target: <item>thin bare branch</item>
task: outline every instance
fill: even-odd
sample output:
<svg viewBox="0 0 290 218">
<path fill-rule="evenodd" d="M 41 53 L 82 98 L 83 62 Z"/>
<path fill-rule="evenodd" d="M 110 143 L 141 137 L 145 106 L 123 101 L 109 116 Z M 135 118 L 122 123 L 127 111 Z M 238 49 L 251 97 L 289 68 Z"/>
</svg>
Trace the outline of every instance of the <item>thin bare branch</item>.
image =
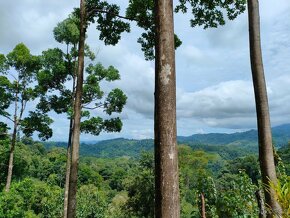
<svg viewBox="0 0 290 218">
<path fill-rule="evenodd" d="M 95 110 L 93 109 L 102 108 L 100 107 L 104 106 L 104 104 L 101 104 L 94 107 L 91 107 L 83 106 L 84 109 Z"/>
<path fill-rule="evenodd" d="M 13 119 L 11 119 L 8 115 L 2 114 L 2 116 L 6 118 L 12 122 L 14 122 Z"/>
</svg>

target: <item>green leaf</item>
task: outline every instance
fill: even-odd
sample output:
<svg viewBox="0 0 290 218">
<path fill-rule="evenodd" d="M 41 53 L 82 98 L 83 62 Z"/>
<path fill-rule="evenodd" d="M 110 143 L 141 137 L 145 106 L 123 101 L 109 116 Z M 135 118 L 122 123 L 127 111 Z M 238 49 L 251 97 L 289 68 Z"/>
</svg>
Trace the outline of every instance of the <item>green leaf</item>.
<svg viewBox="0 0 290 218">
<path fill-rule="evenodd" d="M 228 0 L 224 1 L 216 0 L 179 0 L 179 4 L 176 6 L 175 10 L 176 14 L 178 12 L 187 13 L 189 8 L 193 17 L 190 21 L 192 27 L 199 26 L 203 26 L 204 29 L 211 28 L 215 28 L 221 25 L 225 25 L 225 16 L 230 20 L 235 19 L 238 15 L 244 12 L 246 8 L 246 0 Z"/>
<path fill-rule="evenodd" d="M 145 59 L 148 60 L 154 60 L 155 56 L 155 49 L 154 51 L 155 43 L 155 29 L 154 6 L 154 1 L 152 0 L 130 0 L 129 5 L 126 11 L 126 16 L 131 19 L 137 22 L 137 25 L 145 31 L 140 35 L 142 36 L 137 39 L 137 42 L 141 44 L 141 49 L 144 53 Z M 178 48 L 182 43 L 180 39 L 179 39 L 177 35 L 175 35 L 175 48 Z"/>
<path fill-rule="evenodd" d="M 38 111 L 35 112 L 31 111 L 29 112 L 29 116 L 23 119 L 20 123 L 21 128 L 23 132 L 27 137 L 32 136 L 33 132 L 37 131 L 38 133 L 39 131 L 38 137 L 42 139 L 42 140 L 46 140 L 52 136 L 52 129 L 48 126 L 54 121 L 46 115 Z"/>
<path fill-rule="evenodd" d="M 105 120 L 103 126 L 104 124 L 104 130 L 107 132 L 120 132 L 122 128 L 122 122 L 120 118 L 118 116 L 117 118 L 113 118 L 111 119 Z"/>
<path fill-rule="evenodd" d="M 93 117 L 89 119 L 82 122 L 81 123 L 81 132 L 92 134 L 97 136 L 98 135 L 100 134 L 103 129 L 103 119 L 99 117 Z"/>
<path fill-rule="evenodd" d="M 57 24 L 53 31 L 55 40 L 60 43 L 70 44 L 75 45 L 78 43 L 80 34 L 79 27 L 79 18 L 72 14 L 68 18 Z"/>
<path fill-rule="evenodd" d="M 0 55 L 0 73 L 5 74 L 6 74 L 7 71 L 9 67 L 8 68 L 7 61 L 5 55 L 1 54 Z"/>
<path fill-rule="evenodd" d="M 114 112 L 120 113 L 125 105 L 127 100 L 127 96 L 123 93 L 123 91 L 117 88 L 115 89 L 113 89 L 108 95 L 105 101 L 104 108 L 105 108 L 105 112 L 110 115 Z"/>
</svg>

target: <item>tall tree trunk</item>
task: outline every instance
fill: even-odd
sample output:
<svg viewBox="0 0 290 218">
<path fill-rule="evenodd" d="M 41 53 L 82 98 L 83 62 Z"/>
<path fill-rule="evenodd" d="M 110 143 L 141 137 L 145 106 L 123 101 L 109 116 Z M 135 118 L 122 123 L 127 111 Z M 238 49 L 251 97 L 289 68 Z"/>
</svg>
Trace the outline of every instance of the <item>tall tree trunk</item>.
<svg viewBox="0 0 290 218">
<path fill-rule="evenodd" d="M 155 20 L 156 24 L 155 69 L 155 118 L 154 122 L 155 134 L 155 189 L 155 216 L 159 218 L 176 218 L 180 217 L 179 188 L 178 161 L 177 153 L 176 130 L 176 89 L 175 66 L 174 32 L 173 23 L 173 4 L 172 0 L 156 0 L 155 3 L 156 15 Z"/>
<path fill-rule="evenodd" d="M 64 218 L 67 218 L 68 202 L 68 197 L 70 180 L 71 162 L 71 148 L 73 129 L 73 117 L 70 117 L 69 133 L 67 149 L 67 153 L 66 172 L 65 188 L 64 197 Z M 74 60 L 75 66 L 73 72 L 73 81 L 72 90 L 71 103 L 71 107 L 74 108 L 75 90 L 75 86 L 77 70 L 76 58 L 76 56 Z M 69 58 L 69 74 L 71 69 L 71 63 Z M 68 45 L 67 48 L 67 57 L 69 57 L 68 50 Z M 76 46 L 74 44 L 74 50 Z"/>
<path fill-rule="evenodd" d="M 71 163 L 70 182 L 69 189 L 68 212 L 68 218 L 72 218 L 76 217 L 76 204 L 77 182 L 78 165 L 79 159 L 79 154 L 80 134 L 81 112 L 82 96 L 83 82 L 84 60 L 85 35 L 86 29 L 86 24 L 85 20 L 86 16 L 86 7 L 85 0 L 80 0 L 80 36 L 78 54 L 78 68 L 77 81 L 75 101 L 74 108 L 74 115 L 72 143 L 72 156 Z"/>
<path fill-rule="evenodd" d="M 206 218 L 206 214 L 205 201 L 204 193 L 201 193 L 200 198 L 201 196 L 201 216 L 202 218 Z"/>
<path fill-rule="evenodd" d="M 256 105 L 257 121 L 258 132 L 259 148 L 259 159 L 262 177 L 262 181 L 264 185 L 265 201 L 266 205 L 272 210 L 267 214 L 267 217 L 273 217 L 273 213 L 277 215 L 281 214 L 281 208 L 275 198 L 275 192 L 270 185 L 271 182 L 275 184 L 277 183 L 276 171 L 275 168 L 273 150 L 272 141 L 272 137 L 270 121 L 268 102 L 264 73 L 261 48 L 260 35 L 259 1 L 257 0 L 248 0 L 248 10 L 249 28 L 250 50 L 251 65 L 253 81 L 255 96 Z"/>
<path fill-rule="evenodd" d="M 68 202 L 69 187 L 70 181 L 71 162 L 71 146 L 73 127 L 73 119 L 71 118 L 70 120 L 69 135 L 67 149 L 67 154 L 66 171 L 65 189 L 64 198 L 64 218 L 67 218 Z"/>
<path fill-rule="evenodd" d="M 10 147 L 9 159 L 8 168 L 6 185 L 5 190 L 7 192 L 9 192 L 11 184 L 12 178 L 13 167 L 14 157 L 14 153 L 16 141 L 17 133 L 18 121 L 17 117 L 18 105 L 18 80 L 17 83 L 17 90 L 15 95 L 14 118 L 13 122 L 14 124 L 12 136 Z"/>
<path fill-rule="evenodd" d="M 14 153 L 16 141 L 17 133 L 17 117 L 15 114 L 14 119 L 14 126 L 13 130 L 11 143 L 10 148 L 9 162 L 8 167 L 8 171 L 6 184 L 5 191 L 8 192 L 9 192 L 11 184 L 12 178 L 13 167 L 14 157 Z"/>
</svg>

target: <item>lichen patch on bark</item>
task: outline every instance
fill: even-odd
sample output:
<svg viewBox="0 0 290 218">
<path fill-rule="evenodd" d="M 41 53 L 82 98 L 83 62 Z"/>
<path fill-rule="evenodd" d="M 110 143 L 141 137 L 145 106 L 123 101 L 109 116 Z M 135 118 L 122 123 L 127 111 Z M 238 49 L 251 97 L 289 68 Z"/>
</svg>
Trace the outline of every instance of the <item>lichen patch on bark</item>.
<svg viewBox="0 0 290 218">
<path fill-rule="evenodd" d="M 169 156 L 169 157 L 172 161 L 174 158 L 174 153 L 170 153 Z"/>
<path fill-rule="evenodd" d="M 171 73 L 171 66 L 168 64 L 166 64 L 162 66 L 161 73 L 161 81 L 163 85 L 167 85 L 169 82 L 170 77 Z"/>
</svg>

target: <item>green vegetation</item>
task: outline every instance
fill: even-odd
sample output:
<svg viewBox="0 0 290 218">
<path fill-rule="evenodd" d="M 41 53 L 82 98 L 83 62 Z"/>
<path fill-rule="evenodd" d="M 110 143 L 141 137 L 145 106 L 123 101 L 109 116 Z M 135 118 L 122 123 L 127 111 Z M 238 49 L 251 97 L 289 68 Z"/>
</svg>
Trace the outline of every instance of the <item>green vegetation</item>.
<svg viewBox="0 0 290 218">
<path fill-rule="evenodd" d="M 282 216 L 285 217 L 289 217 L 290 215 L 290 176 L 288 176 L 284 175 L 277 183 L 276 185 L 273 183 L 270 184 L 272 188 L 276 191 L 276 193 L 275 197 L 281 206 L 282 210 Z"/>
<path fill-rule="evenodd" d="M 173 217 L 179 218 L 206 217 L 257 217 L 281 215 L 289 217 L 289 188 L 290 144 L 284 146 L 290 138 L 288 125 L 279 126 L 271 132 L 265 80 L 263 73 L 260 43 L 259 11 L 258 0 L 248 1 L 251 63 L 259 134 L 254 130 L 241 133 L 227 134 L 201 134 L 176 138 L 176 90 L 175 57 L 174 49 L 181 45 L 181 41 L 174 33 L 173 22 L 173 12 L 191 13 L 190 23 L 191 27 L 200 26 L 206 29 L 224 25 L 227 20 L 233 20 L 246 9 L 246 0 L 227 1 L 189 0 L 180 0 L 173 5 L 173 1 L 129 0 L 125 15 L 120 15 L 120 6 L 101 0 L 80 0 L 80 8 L 75 8 L 70 16 L 54 28 L 55 40 L 66 45 L 66 52 L 58 48 L 48 49 L 39 56 L 32 55 L 24 43 L 19 43 L 8 55 L 0 54 L 0 116 L 12 124 L 0 122 L 0 217 L 6 218 L 65 217 L 73 218 L 110 217 L 126 218 Z M 94 63 L 95 56 L 85 43 L 89 26 L 94 25 L 99 32 L 99 38 L 107 45 L 117 45 L 123 32 L 129 32 L 133 22 L 144 31 L 138 40 L 146 60 L 155 60 L 154 147 L 152 139 L 142 140 L 115 139 L 93 143 L 83 143 L 80 148 L 80 134 L 85 133 L 97 136 L 102 132 L 120 132 L 122 128 L 122 120 L 115 116 L 121 112 L 128 98 L 121 89 L 109 87 L 102 88 L 102 84 L 119 80 L 120 75 L 117 69 L 112 66 L 105 67 L 100 63 Z M 52 136 L 54 130 L 49 127 L 53 120 L 49 116 L 51 112 L 66 114 L 70 121 L 68 143 L 57 143 L 53 142 L 41 143 L 30 138 L 36 131 L 40 140 L 46 140 Z M 275 152 L 274 144 L 281 149 Z"/>
<path fill-rule="evenodd" d="M 194 150 L 203 150 L 210 153 L 217 153 L 224 159 L 228 160 L 253 154 L 258 154 L 257 135 L 257 130 L 252 130 L 241 133 L 225 134 L 198 134 L 186 137 L 178 137 L 178 143 L 189 145 Z M 102 158 L 122 157 L 123 156 L 138 157 L 142 151 L 153 151 L 153 139 L 148 139 L 138 140 L 132 139 L 116 138 L 97 142 L 93 141 L 89 142 L 83 142 L 79 149 L 82 156 L 92 156 Z M 280 126 L 274 127 L 272 129 L 275 143 L 279 149 L 281 147 L 279 154 L 282 159 L 286 158 L 290 161 L 290 153 L 285 150 L 286 148 L 287 141 L 290 137 L 289 133 L 290 131 L 290 125 L 284 125 Z M 67 144 L 66 142 L 58 142 L 48 141 L 50 142 L 42 142 L 48 150 L 54 147 L 61 147 L 66 148 Z M 290 167 L 285 167 L 289 174 Z M 284 132 L 279 132 L 282 128 Z M 215 140 L 211 137 L 215 135 Z M 275 142 L 280 141 L 279 145 Z"/>
<path fill-rule="evenodd" d="M 118 147 L 121 140 L 123 147 L 124 153 L 108 153 L 104 159 L 93 154 L 89 156 L 83 154 L 80 159 L 78 183 L 78 196 L 77 217 L 154 217 L 154 170 L 153 151 L 142 152 L 137 155 L 137 151 L 124 155 L 126 149 L 131 150 L 133 141 L 137 145 L 138 140 L 117 139 L 98 143 Z M 260 179 L 256 154 L 249 155 L 242 157 L 226 159 L 214 151 L 208 152 L 201 149 L 194 149 L 186 145 L 179 145 L 179 152 L 181 209 L 181 217 L 200 217 L 200 194 L 204 193 L 206 205 L 206 213 L 208 217 L 258 217 L 259 209 L 255 195 L 260 183 Z M 44 145 L 29 138 L 24 137 L 16 146 L 15 155 L 14 173 L 11 188 L 9 193 L 4 192 L 6 170 L 9 156 L 9 140 L 1 140 L 0 153 L 0 166 L 1 170 L 0 187 L 2 191 L 0 197 L 0 217 L 62 217 L 66 164 L 66 149 L 61 147 L 50 147 L 46 149 Z M 279 182 L 279 200 L 284 206 L 288 196 L 285 190 L 290 179 Z M 280 150 L 285 154 L 290 150 L 288 145 Z M 140 140 L 139 145 L 146 142 L 153 142 L 150 140 Z M 290 160 L 286 159 L 283 164 L 290 165 Z"/>
</svg>

